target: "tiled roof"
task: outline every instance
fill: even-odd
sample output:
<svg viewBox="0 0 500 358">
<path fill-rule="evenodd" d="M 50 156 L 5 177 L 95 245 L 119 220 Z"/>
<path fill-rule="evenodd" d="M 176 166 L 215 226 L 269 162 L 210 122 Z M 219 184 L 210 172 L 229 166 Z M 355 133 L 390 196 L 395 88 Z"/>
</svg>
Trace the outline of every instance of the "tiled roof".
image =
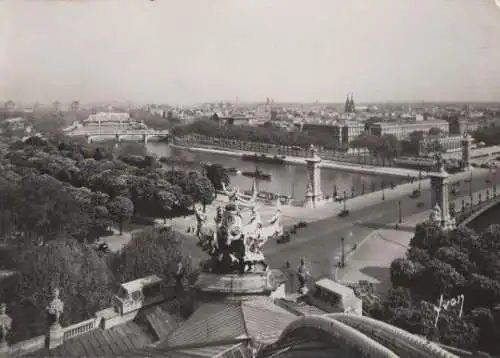
<svg viewBox="0 0 500 358">
<path fill-rule="evenodd" d="M 199 308 L 193 314 L 184 324 L 171 334 L 166 341 L 159 345 L 164 348 L 222 341 L 226 340 L 230 338 L 239 337 L 243 338 L 247 336 L 246 329 L 240 308 L 238 303 L 230 303 L 223 302 L 219 303 L 210 303 L 204 304 Z"/>
<path fill-rule="evenodd" d="M 328 313 L 314 306 L 308 304 L 304 302 L 295 302 L 283 300 L 279 300 L 279 306 L 283 307 L 283 309 L 295 315 L 322 315 Z"/>
<path fill-rule="evenodd" d="M 208 303 L 201 305 L 195 313 L 180 327 L 169 336 L 167 340 L 157 345 L 163 348 L 169 348 L 201 344 L 206 344 L 226 341 L 230 339 L 239 339 L 250 338 L 260 341 L 269 342 L 274 340 L 280 335 L 284 328 L 297 317 L 279 306 L 274 305 L 269 298 L 264 297 L 243 301 L 227 301 L 215 303 Z"/>
<path fill-rule="evenodd" d="M 162 340 L 166 338 L 170 333 L 179 327 L 180 320 L 168 313 L 172 312 L 171 305 L 170 301 L 162 304 L 149 307 L 141 311 L 140 313 L 145 319 L 149 325 L 155 333 L 158 340 Z"/>
<path fill-rule="evenodd" d="M 226 358 L 244 358 L 248 356 L 246 349 L 239 343 L 235 344 L 225 345 L 187 349 L 175 350 L 153 347 L 149 347 L 129 352 L 123 356 L 128 357 L 143 357 L 154 358 L 158 357 L 167 358 L 205 358 L 209 357 Z"/>
</svg>

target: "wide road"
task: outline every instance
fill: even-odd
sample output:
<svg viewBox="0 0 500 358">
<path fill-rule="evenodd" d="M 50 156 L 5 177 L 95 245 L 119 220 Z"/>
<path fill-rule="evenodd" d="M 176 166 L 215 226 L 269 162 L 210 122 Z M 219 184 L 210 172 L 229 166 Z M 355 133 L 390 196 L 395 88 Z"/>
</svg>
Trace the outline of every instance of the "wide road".
<svg viewBox="0 0 500 358">
<path fill-rule="evenodd" d="M 313 278 L 317 278 L 332 275 L 334 265 L 341 252 L 341 237 L 345 237 L 345 247 L 348 249 L 358 242 L 375 229 L 396 223 L 399 219 L 399 212 L 398 201 L 401 200 L 401 211 L 404 218 L 430 209 L 430 189 L 423 189 L 421 197 L 417 199 L 412 199 L 406 194 L 390 200 L 382 200 L 382 195 L 379 203 L 362 208 L 351 212 L 350 217 L 340 218 L 336 216 L 311 223 L 305 228 L 299 229 L 290 242 L 283 244 L 277 244 L 275 240 L 269 240 L 264 248 L 264 253 L 270 266 L 274 268 L 282 268 L 285 262 L 289 261 L 294 268 L 298 265 L 301 256 L 305 256 Z M 495 184 L 500 184 L 500 173 L 494 174 L 484 171 L 480 173 L 474 173 L 471 188 L 474 193 L 491 188 Z M 455 200 L 457 209 L 461 208 L 461 199 L 469 200 L 469 183 L 461 180 L 460 185 L 455 187 L 460 189 L 460 195 L 456 196 L 449 195 L 450 201 Z M 424 207 L 417 207 L 417 202 L 424 202 Z M 482 193 L 483 201 L 487 195 Z M 500 196 L 500 185 L 497 190 Z M 487 184 L 486 179 L 492 180 Z M 454 181 L 450 175 L 450 182 Z M 450 191 L 454 188 L 450 184 Z"/>
</svg>

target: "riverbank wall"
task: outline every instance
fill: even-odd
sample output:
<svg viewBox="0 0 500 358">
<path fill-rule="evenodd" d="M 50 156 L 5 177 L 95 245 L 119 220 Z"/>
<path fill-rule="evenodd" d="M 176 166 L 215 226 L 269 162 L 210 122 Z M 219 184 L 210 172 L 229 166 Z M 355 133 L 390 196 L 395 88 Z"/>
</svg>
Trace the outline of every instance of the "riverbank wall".
<svg viewBox="0 0 500 358">
<path fill-rule="evenodd" d="M 391 167 L 386 167 L 368 166 L 357 164 L 352 164 L 342 163 L 326 160 L 322 160 L 320 166 L 323 168 L 349 172 L 373 175 L 378 175 L 400 177 L 404 178 L 413 177 L 418 177 L 419 173 L 417 170 Z M 204 153 L 209 153 L 241 158 L 244 155 L 254 155 L 255 152 L 236 150 L 228 150 L 215 147 L 191 147 L 174 144 L 170 144 L 171 148 L 186 150 L 193 152 Z M 284 156 L 283 160 L 286 164 L 295 165 L 306 165 L 306 157 L 298 157 Z"/>
</svg>

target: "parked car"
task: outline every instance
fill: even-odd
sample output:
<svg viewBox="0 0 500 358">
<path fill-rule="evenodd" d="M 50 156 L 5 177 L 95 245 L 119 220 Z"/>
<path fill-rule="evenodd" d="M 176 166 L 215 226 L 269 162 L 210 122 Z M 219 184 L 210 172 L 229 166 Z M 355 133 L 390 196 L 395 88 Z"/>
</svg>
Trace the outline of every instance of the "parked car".
<svg viewBox="0 0 500 358">
<path fill-rule="evenodd" d="M 419 208 L 420 208 L 424 207 L 424 203 L 422 202 L 418 202 L 416 206 Z"/>
<path fill-rule="evenodd" d="M 278 236 L 277 243 L 279 244 L 286 243 L 290 242 L 291 238 L 291 234 L 287 232 L 285 233 L 279 237 Z"/>
<path fill-rule="evenodd" d="M 451 194 L 455 196 L 460 194 L 460 190 L 455 188 L 453 190 L 452 188 Z"/>
<path fill-rule="evenodd" d="M 96 246 L 96 250 L 103 253 L 109 253 L 110 249 L 109 250 L 109 245 L 106 243 L 100 243 Z"/>
<path fill-rule="evenodd" d="M 297 228 L 303 228 L 307 227 L 307 222 L 303 221 L 299 221 L 296 225 Z"/>
<path fill-rule="evenodd" d="M 346 217 L 350 215 L 350 211 L 346 209 L 347 210 L 342 210 L 338 215 L 338 217 Z"/>
</svg>

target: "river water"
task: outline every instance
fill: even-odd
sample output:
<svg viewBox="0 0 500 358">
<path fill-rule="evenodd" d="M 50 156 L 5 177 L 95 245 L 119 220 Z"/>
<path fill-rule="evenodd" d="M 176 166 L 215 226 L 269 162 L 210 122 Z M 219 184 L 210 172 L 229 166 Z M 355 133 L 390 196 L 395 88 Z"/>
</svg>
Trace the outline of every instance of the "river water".
<svg viewBox="0 0 500 358">
<path fill-rule="evenodd" d="M 148 151 L 155 154 L 159 157 L 175 157 L 198 162 L 208 162 L 220 164 L 226 167 L 232 167 L 244 171 L 253 171 L 257 168 L 263 172 L 271 174 L 271 181 L 258 180 L 257 185 L 259 191 L 266 191 L 291 196 L 295 199 L 303 200 L 307 184 L 307 171 L 305 166 L 267 164 L 269 163 L 255 163 L 243 160 L 239 158 L 210 153 L 199 153 L 170 147 L 167 143 L 159 142 L 148 142 L 147 147 Z M 353 189 L 357 196 L 363 192 L 367 193 L 371 191 L 372 185 L 375 184 L 376 190 L 380 190 L 383 182 L 387 185 L 391 183 L 397 184 L 403 182 L 402 178 L 346 172 L 325 168 L 321 170 L 321 189 L 324 195 L 331 195 L 336 189 L 340 196 L 345 191 L 349 196 Z M 232 186 L 238 186 L 241 191 L 250 190 L 255 179 L 241 175 L 230 176 Z M 185 166 L 190 169 L 200 169 L 199 165 L 192 165 Z"/>
</svg>

